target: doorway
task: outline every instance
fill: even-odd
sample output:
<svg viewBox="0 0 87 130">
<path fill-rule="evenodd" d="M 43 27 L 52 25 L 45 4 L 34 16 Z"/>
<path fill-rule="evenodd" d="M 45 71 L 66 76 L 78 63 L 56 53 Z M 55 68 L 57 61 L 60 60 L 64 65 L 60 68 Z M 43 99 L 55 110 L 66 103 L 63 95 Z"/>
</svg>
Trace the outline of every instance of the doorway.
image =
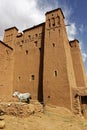
<svg viewBox="0 0 87 130">
<path fill-rule="evenodd" d="M 87 118 L 87 96 L 80 96 L 81 109 L 81 112 L 83 116 Z"/>
</svg>

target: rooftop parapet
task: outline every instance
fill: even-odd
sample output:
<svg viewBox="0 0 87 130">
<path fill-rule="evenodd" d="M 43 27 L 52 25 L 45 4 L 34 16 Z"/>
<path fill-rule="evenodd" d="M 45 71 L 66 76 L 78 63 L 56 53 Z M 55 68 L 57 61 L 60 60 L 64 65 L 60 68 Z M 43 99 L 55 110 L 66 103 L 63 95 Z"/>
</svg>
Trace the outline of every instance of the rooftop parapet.
<svg viewBox="0 0 87 130">
<path fill-rule="evenodd" d="M 8 28 L 4 30 L 6 31 L 10 31 L 8 30 L 16 29 L 18 31 L 17 27 L 13 26 L 15 27 Z"/>
<path fill-rule="evenodd" d="M 49 14 L 50 13 L 54 13 L 52 12 L 59 11 L 59 9 L 62 14 L 64 19 L 65 18 L 61 8 L 57 8 L 57 9 L 52 10 L 45 13 L 45 15 Z"/>
<path fill-rule="evenodd" d="M 72 41 L 69 41 L 70 47 L 76 47 L 80 45 L 78 45 L 79 41 L 76 39 Z"/>
</svg>

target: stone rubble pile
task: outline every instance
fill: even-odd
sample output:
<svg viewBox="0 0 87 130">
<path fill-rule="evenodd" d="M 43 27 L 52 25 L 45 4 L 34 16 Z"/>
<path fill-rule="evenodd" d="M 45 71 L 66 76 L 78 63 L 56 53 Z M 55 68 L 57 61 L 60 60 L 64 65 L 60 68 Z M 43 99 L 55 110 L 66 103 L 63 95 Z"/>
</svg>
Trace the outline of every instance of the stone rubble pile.
<svg viewBox="0 0 87 130">
<path fill-rule="evenodd" d="M 37 101 L 35 102 L 33 102 L 29 104 L 20 102 L 14 102 L 4 103 L 0 103 L 0 109 L 1 113 L 0 111 L 1 115 L 7 114 L 5 115 L 10 115 L 22 117 L 26 117 L 35 113 L 42 112 L 43 112 L 43 106 Z"/>
</svg>

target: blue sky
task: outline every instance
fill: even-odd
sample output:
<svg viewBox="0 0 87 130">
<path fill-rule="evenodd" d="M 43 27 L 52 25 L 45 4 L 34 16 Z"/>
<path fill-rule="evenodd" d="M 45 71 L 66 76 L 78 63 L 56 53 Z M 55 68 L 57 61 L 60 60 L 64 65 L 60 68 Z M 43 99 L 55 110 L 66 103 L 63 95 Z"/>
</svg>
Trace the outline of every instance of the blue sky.
<svg viewBox="0 0 87 130">
<path fill-rule="evenodd" d="M 70 18 L 69 18 L 72 23 L 75 23 L 75 26 L 77 31 L 75 37 L 79 40 L 81 48 L 81 50 L 85 66 L 86 72 L 87 74 L 87 0 L 82 0 L 84 1 L 78 0 L 69 1 L 71 0 L 65 0 L 64 5 L 65 4 L 63 7 L 66 6 L 71 10 L 71 13 Z M 64 0 L 61 0 L 61 5 L 62 3 Z"/>
<path fill-rule="evenodd" d="M 46 11 L 48 11 L 56 8 L 60 8 L 62 9 L 65 16 L 65 20 L 66 24 L 70 24 L 72 26 L 68 27 L 67 26 L 68 37 L 69 35 L 69 40 L 72 40 L 76 38 L 80 41 L 79 42 L 82 54 L 86 72 L 87 72 L 87 36 L 87 0 L 51 0 L 13 0 L 0 0 L 0 36 L 1 41 L 4 33 L 4 31 L 5 29 L 13 26 L 17 26 L 20 31 L 24 30 L 25 29 L 38 24 L 45 21 L 45 15 Z"/>
<path fill-rule="evenodd" d="M 87 0 L 82 0 L 84 1 L 80 0 L 72 0 L 74 1 L 68 0 L 60 0 L 60 4 L 64 10 L 65 6 L 68 10 L 69 9 L 70 16 L 68 17 L 69 21 L 69 22 L 74 23 L 75 23 L 76 33 L 74 36 L 74 38 L 77 38 L 79 40 L 82 54 L 84 62 L 86 72 L 87 74 Z"/>
</svg>

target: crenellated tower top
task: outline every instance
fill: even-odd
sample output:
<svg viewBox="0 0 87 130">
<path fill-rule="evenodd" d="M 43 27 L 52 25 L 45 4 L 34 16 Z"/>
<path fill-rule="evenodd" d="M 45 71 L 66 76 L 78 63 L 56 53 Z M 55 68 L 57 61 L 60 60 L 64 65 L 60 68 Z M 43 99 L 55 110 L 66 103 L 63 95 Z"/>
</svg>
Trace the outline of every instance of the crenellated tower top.
<svg viewBox="0 0 87 130">
<path fill-rule="evenodd" d="M 48 12 L 44 15 L 46 15 L 46 27 L 47 29 L 51 29 L 56 27 L 56 28 L 62 25 L 64 25 L 64 20 L 63 19 L 65 18 L 63 13 L 61 9 L 62 8 L 59 8 Z"/>
</svg>

